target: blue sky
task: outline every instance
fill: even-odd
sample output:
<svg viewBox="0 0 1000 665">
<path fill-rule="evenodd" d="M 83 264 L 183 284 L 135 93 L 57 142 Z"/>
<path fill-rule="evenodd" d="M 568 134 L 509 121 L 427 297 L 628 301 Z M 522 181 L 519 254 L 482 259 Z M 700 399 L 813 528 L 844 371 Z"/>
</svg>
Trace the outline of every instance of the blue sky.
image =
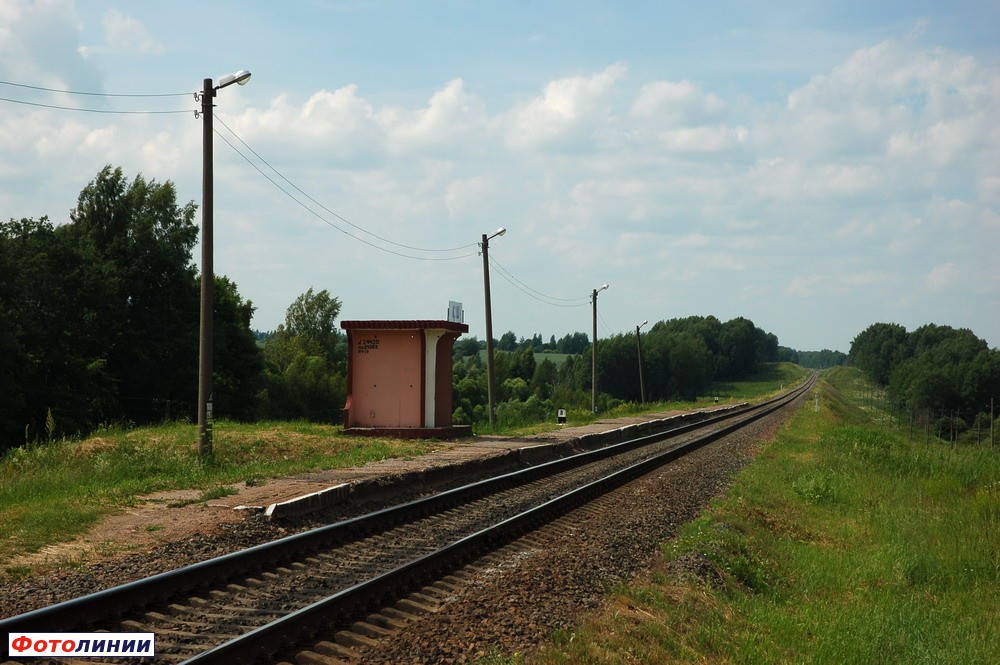
<svg viewBox="0 0 1000 665">
<path fill-rule="evenodd" d="M 215 182 L 216 271 L 233 279 L 256 307 L 255 328 L 274 329 L 290 303 L 308 288 L 327 289 L 343 301 L 343 319 L 444 319 L 449 299 L 463 302 L 471 334 L 484 337 L 482 265 L 475 242 L 503 225 L 509 233 L 491 242 L 494 331 L 548 337 L 590 330 L 590 289 L 609 283 L 599 300 L 599 335 L 629 332 L 640 322 L 695 315 L 749 318 L 791 348 L 848 350 L 852 337 L 876 321 L 968 327 L 995 347 L 1000 340 L 1000 48 L 1000 5 L 994 2 L 834 2 L 720 3 L 610 2 L 96 2 L 0 0 L 0 98 L 0 192 L 0 217 L 67 219 L 79 193 L 106 163 L 176 185 L 181 201 L 201 201 L 201 125 L 192 112 L 148 115 L 99 114 L 32 106 L 18 102 L 106 110 L 194 111 L 193 96 L 135 98 L 68 95 L 6 84 L 111 94 L 192 93 L 205 79 L 248 68 L 254 75 L 247 86 L 224 88 L 216 99 Z"/>
</svg>

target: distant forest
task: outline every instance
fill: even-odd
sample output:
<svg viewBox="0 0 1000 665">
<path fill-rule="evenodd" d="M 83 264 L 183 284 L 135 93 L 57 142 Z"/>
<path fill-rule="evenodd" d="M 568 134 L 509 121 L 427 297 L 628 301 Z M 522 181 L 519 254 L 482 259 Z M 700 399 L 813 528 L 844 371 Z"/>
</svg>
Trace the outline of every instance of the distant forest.
<svg viewBox="0 0 1000 665">
<path fill-rule="evenodd" d="M 779 360 L 792 362 L 811 369 L 824 369 L 842 365 L 847 363 L 848 359 L 848 355 L 839 351 L 833 351 L 826 349 L 819 351 L 798 351 L 784 347 L 779 347 Z"/>
<path fill-rule="evenodd" d="M 986 341 L 967 329 L 956 329 L 946 325 L 927 324 L 909 332 L 902 325 L 891 323 L 876 323 L 857 335 L 851 344 L 850 362 L 865 372 L 878 386 L 884 388 L 889 404 L 917 415 L 925 422 L 945 420 L 962 428 L 982 426 L 983 419 L 988 420 L 1000 394 L 1000 350 L 990 349 Z"/>
<path fill-rule="evenodd" d="M 196 419 L 200 278 L 191 256 L 198 234 L 195 203 L 178 204 L 173 183 L 125 177 L 121 170 L 107 166 L 82 191 L 67 223 L 55 225 L 46 218 L 0 221 L 0 439 L 0 450 L 38 441 L 85 435 L 98 427 Z M 615 334 L 597 343 L 599 408 L 603 410 L 623 401 L 693 399 L 715 381 L 739 380 L 760 371 L 765 363 L 784 360 L 819 369 L 851 361 L 871 375 L 895 399 L 913 408 L 956 411 L 968 418 L 997 392 L 1000 370 L 997 353 L 968 331 L 928 325 L 910 333 L 892 324 L 876 324 L 855 338 L 849 358 L 837 351 L 798 351 L 779 346 L 777 337 L 742 317 L 723 322 L 711 315 L 660 320 L 640 334 Z M 296 419 L 340 423 L 346 395 L 346 339 L 336 326 L 342 303 L 326 289 L 308 289 L 289 305 L 284 323 L 272 332 L 256 332 L 249 327 L 254 307 L 225 276 L 215 277 L 214 402 L 216 417 L 239 420 Z M 495 341 L 497 416 L 517 420 L 549 418 L 556 407 L 590 409 L 591 341 L 585 333 L 519 339 L 509 331 Z M 488 420 L 484 342 L 471 336 L 457 341 L 454 356 L 454 422 L 473 423 Z M 638 351 L 641 342 L 645 395 L 640 394 Z"/>
</svg>

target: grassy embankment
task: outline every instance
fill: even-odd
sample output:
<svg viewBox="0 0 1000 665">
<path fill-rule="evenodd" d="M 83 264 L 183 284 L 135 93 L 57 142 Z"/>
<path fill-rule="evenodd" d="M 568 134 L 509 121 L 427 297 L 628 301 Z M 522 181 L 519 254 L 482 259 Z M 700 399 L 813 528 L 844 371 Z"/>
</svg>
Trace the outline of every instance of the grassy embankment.
<svg viewBox="0 0 1000 665">
<path fill-rule="evenodd" d="M 663 560 L 651 575 L 614 590 L 604 610 L 588 618 L 574 634 L 561 634 L 531 663 L 729 663 L 819 662 L 824 663 L 995 663 L 1000 646 L 1000 450 L 987 446 L 953 446 L 893 429 L 859 408 L 858 376 L 855 370 L 837 369 L 825 374 L 817 413 L 812 396 L 727 493 L 662 548 Z M 498 655 L 491 663 L 521 663 L 523 658 Z"/>
<path fill-rule="evenodd" d="M 102 517 L 135 505 L 141 496 L 160 491 L 184 489 L 200 491 L 197 501 L 206 501 L 233 493 L 238 483 L 255 484 L 269 478 L 320 469 L 362 465 L 372 460 L 421 454 L 433 448 L 433 442 L 362 438 L 342 436 L 340 427 L 297 422 L 243 424 L 223 421 L 215 423 L 214 459 L 203 463 L 196 452 L 196 425 L 177 423 L 129 429 L 104 429 L 81 441 L 63 440 L 32 445 L 8 452 L 0 461 L 0 562 L 41 548 L 48 544 L 72 539 Z M 23 575 L 28 571 L 7 569 L 0 565 L 0 581 L 4 575 Z"/>
<path fill-rule="evenodd" d="M 206 501 L 233 493 L 238 483 L 254 484 L 270 478 L 316 470 L 357 466 L 376 460 L 421 455 L 440 445 L 435 441 L 403 440 L 346 436 L 338 426 L 291 422 L 244 424 L 222 421 L 215 423 L 213 460 L 204 464 L 195 452 L 196 428 L 193 424 L 171 423 L 153 427 L 104 429 L 81 441 L 65 440 L 40 443 L 12 451 L 0 458 L 0 563 L 53 543 L 68 540 L 92 526 L 98 519 L 136 504 L 142 496 L 159 491 L 185 489 L 201 492 L 195 501 Z M 786 364 L 768 370 L 763 379 L 757 376 L 746 394 L 763 394 L 801 374 L 801 369 Z M 683 403 L 621 406 L 601 414 L 602 418 L 703 405 Z M 511 435 L 524 435 L 556 428 L 556 423 L 523 423 L 497 433 Z M 595 418 L 589 411 L 569 412 L 569 426 L 589 423 Z M 21 576 L 31 571 L 0 566 L 0 577 Z"/>
<path fill-rule="evenodd" d="M 707 387 L 704 395 L 694 402 L 676 401 L 641 404 L 634 402 L 626 402 L 600 413 L 599 419 L 623 417 L 639 414 L 712 407 L 717 396 L 719 406 L 728 404 L 751 401 L 759 401 L 778 394 L 783 390 L 802 383 L 811 374 L 811 370 L 786 362 L 768 364 L 762 371 L 740 382 L 716 382 Z M 521 422 L 512 427 L 498 429 L 500 435 L 523 436 L 547 431 L 557 428 L 551 421 L 539 423 Z M 587 408 L 579 409 L 569 408 L 567 412 L 567 426 L 585 425 L 594 422 L 596 416 Z M 488 423 L 479 423 L 473 428 L 476 434 L 492 434 Z"/>
</svg>

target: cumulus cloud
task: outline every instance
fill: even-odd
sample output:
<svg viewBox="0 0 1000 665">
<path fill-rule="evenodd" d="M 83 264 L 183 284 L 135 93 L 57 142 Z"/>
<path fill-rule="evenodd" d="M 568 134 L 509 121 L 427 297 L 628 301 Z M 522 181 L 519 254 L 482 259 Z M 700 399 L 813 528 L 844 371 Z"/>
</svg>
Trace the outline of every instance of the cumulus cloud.
<svg viewBox="0 0 1000 665">
<path fill-rule="evenodd" d="M 713 153 L 731 149 L 741 146 L 747 141 L 748 131 L 745 127 L 709 126 L 686 128 L 668 130 L 660 133 L 655 137 L 663 149 L 672 152 L 705 153 Z"/>
<path fill-rule="evenodd" d="M 684 126 L 692 124 L 700 124 L 722 115 L 725 110 L 725 103 L 716 95 L 703 92 L 699 86 L 687 80 L 676 82 L 660 80 L 643 85 L 631 106 L 630 115 L 635 121 L 654 127 Z"/>
<path fill-rule="evenodd" d="M 478 176 L 470 178 L 460 178 L 448 183 L 444 197 L 445 203 L 450 216 L 455 217 L 472 214 L 496 204 L 501 189 L 492 178 L 485 176 Z"/>
<path fill-rule="evenodd" d="M 546 85 L 541 95 L 519 105 L 510 112 L 506 120 L 508 144 L 519 149 L 549 148 L 554 147 L 591 149 L 594 134 L 608 118 L 612 105 L 610 95 L 615 85 L 625 77 L 627 69 L 623 63 L 616 63 L 591 76 L 576 76 L 553 81 Z"/>
<path fill-rule="evenodd" d="M 120 54 L 131 55 L 163 55 L 166 51 L 164 45 L 154 38 L 147 28 L 139 21 L 123 14 L 118 9 L 109 9 L 102 20 L 107 49 Z"/>
<path fill-rule="evenodd" d="M 795 158 L 778 157 L 759 161 L 746 174 L 757 196 L 777 201 L 786 200 L 809 201 L 842 200 L 878 190 L 883 177 L 873 166 L 867 164 L 855 165 L 832 162 L 826 163 Z"/>
<path fill-rule="evenodd" d="M 832 71 L 814 76 L 809 82 L 790 93 L 781 122 L 770 127 L 772 139 L 784 142 L 788 150 L 810 155 L 888 156 L 902 160 L 922 160 L 937 166 L 951 164 L 962 158 L 982 135 L 998 112 L 998 74 L 995 68 L 985 68 L 973 58 L 940 48 L 920 48 L 910 39 L 890 39 L 871 47 L 858 50 Z"/>
<path fill-rule="evenodd" d="M 486 102 L 473 78 L 444 78 L 413 103 L 399 103 L 383 90 L 375 97 L 355 83 L 332 89 L 292 90 L 261 98 L 252 88 L 231 90 L 217 116 L 271 164 L 331 210 L 385 238 L 421 247 L 455 247 L 501 225 L 511 228 L 495 255 L 516 273 L 532 265 L 545 282 L 526 281 L 552 295 L 587 294 L 594 284 L 632 282 L 634 301 L 662 305 L 683 279 L 763 308 L 780 291 L 793 298 L 850 296 L 852 307 L 874 311 L 890 302 L 902 314 L 920 307 L 920 296 L 906 301 L 902 289 L 941 294 L 982 271 L 1000 228 L 1000 131 L 1000 74 L 995 66 L 948 50 L 919 46 L 919 34 L 858 50 L 795 89 L 778 106 L 689 78 L 636 80 L 623 62 L 544 81 L 512 102 Z M 154 178 L 180 180 L 180 199 L 197 198 L 199 140 L 190 120 L 81 117 L 0 107 L 0 173 L 29 184 L 0 191 L 0 201 L 14 215 L 33 214 L 32 196 L 51 207 L 43 213 L 60 217 L 92 175 L 109 162 Z M 216 149 L 220 218 L 241 235 L 228 241 L 240 249 L 227 269 L 257 303 L 282 315 L 289 294 L 270 306 L 252 289 L 278 290 L 249 266 L 274 266 L 277 252 L 286 272 L 359 262 L 393 270 L 374 249 L 335 234 L 314 216 L 302 211 L 219 141 Z M 66 19 L 55 10 L 34 19 L 35 3 L 1 1 L 0 70 L 18 66 L 19 78 L 46 83 L 69 81 L 70 66 L 51 67 L 39 50 L 43 42 L 39 26 L 58 26 L 58 60 L 91 70 L 97 65 L 76 53 L 79 35 L 70 2 L 50 1 L 51 6 L 70 10 Z M 137 55 L 163 52 L 154 34 L 118 11 L 105 15 L 106 47 Z M 461 289 L 464 277 L 456 277 L 447 288 Z M 59 181 L 60 199 L 47 192 Z M 739 290 L 730 284 L 739 270 Z"/>
<path fill-rule="evenodd" d="M 308 155 L 325 154 L 327 163 L 368 158 L 385 151 L 384 133 L 380 128 L 373 106 L 359 95 L 357 85 L 349 85 L 334 91 L 319 90 L 298 106 L 285 94 L 280 94 L 265 108 L 248 108 L 234 118 L 234 125 L 240 133 L 250 140 L 258 141 L 274 150 L 283 148 L 282 152 L 290 148 Z"/>
<path fill-rule="evenodd" d="M 464 82 L 460 79 L 455 79 L 433 94 L 425 108 L 412 111 L 390 110 L 379 115 L 385 126 L 389 140 L 394 150 L 399 152 L 416 151 L 430 151 L 452 155 L 480 151 L 489 132 L 489 120 L 483 103 L 479 98 L 466 92 Z"/>
<path fill-rule="evenodd" d="M 72 0 L 48 0 L 44 2 L 32 2 L 28 0 L 1 0 L 0 5 L 0 73 L 6 80 L 56 88 L 69 88 L 95 90 L 99 88 L 97 72 L 81 56 L 79 43 L 81 26 Z"/>
</svg>

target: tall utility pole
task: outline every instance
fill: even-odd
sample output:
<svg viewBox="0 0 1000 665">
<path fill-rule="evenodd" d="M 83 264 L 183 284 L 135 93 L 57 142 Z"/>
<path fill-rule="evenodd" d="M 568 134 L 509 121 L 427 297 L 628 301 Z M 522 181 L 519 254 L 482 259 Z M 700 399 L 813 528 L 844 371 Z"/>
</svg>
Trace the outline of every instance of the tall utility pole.
<svg viewBox="0 0 1000 665">
<path fill-rule="evenodd" d="M 212 408 L 213 334 L 214 271 L 213 260 L 213 132 L 212 111 L 215 92 L 213 79 L 207 78 L 203 82 L 203 90 L 201 99 L 203 126 L 203 184 L 201 247 L 200 322 L 199 341 L 198 437 L 199 455 L 204 458 L 211 457 L 213 450 L 212 423 L 213 419 Z"/>
<path fill-rule="evenodd" d="M 201 278 L 200 301 L 198 414 L 198 443 L 199 453 L 202 458 L 212 457 L 213 385 L 213 320 L 214 298 L 213 233 L 214 174 L 213 169 L 213 100 L 218 90 L 234 83 L 244 85 L 252 75 L 249 71 L 244 70 L 221 78 L 218 86 L 214 85 L 213 79 L 207 78 L 203 80 L 203 90 L 200 97 L 203 126 L 203 186 L 201 248 Z"/>
<path fill-rule="evenodd" d="M 487 360 L 488 416 L 490 425 L 495 426 L 495 374 L 493 341 L 490 286 L 488 252 L 489 240 L 495 237 L 504 235 L 506 230 L 503 226 L 491 235 L 483 234 L 481 245 L 483 261 L 485 300 L 486 338 Z"/>
<path fill-rule="evenodd" d="M 641 348 L 641 341 L 640 328 L 644 326 L 649 322 L 645 319 L 642 323 L 636 326 L 637 346 L 638 365 L 639 373 L 640 391 L 641 403 L 645 404 L 644 375 Z"/>
<path fill-rule="evenodd" d="M 592 345 L 592 413 L 597 414 L 597 408 L 598 382 L 597 379 L 597 357 L 596 353 L 597 339 L 597 297 L 599 292 L 609 288 L 609 284 L 604 284 L 598 289 L 592 289 L 593 332 Z"/>
</svg>

